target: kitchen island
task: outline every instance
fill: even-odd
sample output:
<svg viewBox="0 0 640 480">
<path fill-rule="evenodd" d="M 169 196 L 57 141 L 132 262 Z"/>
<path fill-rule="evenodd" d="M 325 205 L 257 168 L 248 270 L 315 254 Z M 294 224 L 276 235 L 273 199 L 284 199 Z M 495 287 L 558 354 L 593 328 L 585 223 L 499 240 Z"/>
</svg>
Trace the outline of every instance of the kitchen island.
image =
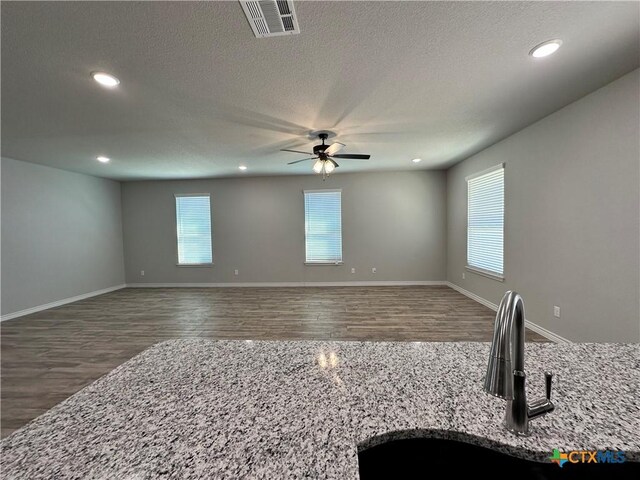
<svg viewBox="0 0 640 480">
<path fill-rule="evenodd" d="M 531 436 L 515 437 L 501 426 L 506 402 L 482 392 L 482 384 L 489 352 L 489 343 L 422 343 L 217 341 L 195 340 L 170 340 L 151 347 L 66 400 L 2 441 L 2 478 L 303 478 L 358 479 L 358 451 L 395 438 L 428 437 L 458 440 L 487 447 L 521 458 L 547 462 L 552 450 L 624 450 L 627 460 L 640 461 L 640 344 L 526 344 L 525 361 L 530 400 L 544 395 L 544 370 L 555 372 L 553 395 L 556 411 L 531 422 Z"/>
</svg>

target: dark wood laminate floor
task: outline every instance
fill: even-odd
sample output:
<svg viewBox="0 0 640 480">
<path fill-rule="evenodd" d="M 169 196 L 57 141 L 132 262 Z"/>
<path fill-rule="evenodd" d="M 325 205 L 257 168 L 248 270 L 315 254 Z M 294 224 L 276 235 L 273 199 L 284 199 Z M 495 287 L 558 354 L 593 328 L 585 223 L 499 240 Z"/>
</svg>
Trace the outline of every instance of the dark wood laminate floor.
<svg viewBox="0 0 640 480">
<path fill-rule="evenodd" d="M 5 322 L 1 324 L 1 433 L 4 437 L 151 345 L 167 339 L 195 337 L 218 339 L 415 341 L 491 341 L 495 312 L 447 287 L 407 287 L 156 289 L 126 289 Z M 538 334 L 527 330 L 528 341 L 547 341 Z"/>
</svg>

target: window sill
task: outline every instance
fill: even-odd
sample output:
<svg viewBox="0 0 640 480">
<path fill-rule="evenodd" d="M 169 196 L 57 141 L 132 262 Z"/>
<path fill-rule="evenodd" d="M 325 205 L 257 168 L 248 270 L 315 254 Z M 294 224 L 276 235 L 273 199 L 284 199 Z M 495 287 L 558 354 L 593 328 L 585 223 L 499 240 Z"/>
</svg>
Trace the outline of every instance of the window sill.
<svg viewBox="0 0 640 480">
<path fill-rule="evenodd" d="M 303 263 L 307 266 L 339 266 L 343 265 L 343 262 L 305 262 Z"/>
<path fill-rule="evenodd" d="M 500 282 L 504 282 L 504 276 L 496 273 L 470 266 L 465 266 L 465 269 L 471 272 Z"/>
<path fill-rule="evenodd" d="M 203 263 L 199 264 L 176 264 L 177 267 L 188 267 L 202 268 L 211 267 L 215 264 L 211 263 Z"/>
</svg>

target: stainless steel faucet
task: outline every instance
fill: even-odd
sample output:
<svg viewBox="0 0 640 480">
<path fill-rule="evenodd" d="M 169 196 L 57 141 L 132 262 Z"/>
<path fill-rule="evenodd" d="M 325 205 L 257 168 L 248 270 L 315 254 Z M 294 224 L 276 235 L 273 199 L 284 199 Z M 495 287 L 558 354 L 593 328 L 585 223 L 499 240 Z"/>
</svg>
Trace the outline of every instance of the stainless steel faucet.
<svg viewBox="0 0 640 480">
<path fill-rule="evenodd" d="M 516 435 L 528 435 L 530 420 L 551 412 L 555 408 L 551 400 L 552 373 L 545 373 L 546 398 L 538 400 L 529 405 L 527 404 L 525 382 L 526 376 L 524 370 L 525 322 L 524 301 L 518 293 L 508 290 L 503 297 L 497 312 L 494 328 L 494 332 L 486 376 L 484 382 L 484 391 L 507 401 L 507 405 L 504 422 L 505 428 Z"/>
</svg>

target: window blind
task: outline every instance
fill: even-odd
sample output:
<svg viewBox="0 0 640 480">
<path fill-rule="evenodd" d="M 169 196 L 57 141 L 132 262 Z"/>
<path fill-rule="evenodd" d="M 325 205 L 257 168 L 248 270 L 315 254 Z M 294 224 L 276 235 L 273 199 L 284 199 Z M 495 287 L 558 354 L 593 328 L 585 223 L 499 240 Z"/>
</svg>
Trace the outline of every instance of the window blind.
<svg viewBox="0 0 640 480">
<path fill-rule="evenodd" d="M 304 191 L 305 211 L 305 239 L 306 263 L 342 263 L 341 201 L 341 190 L 317 190 L 315 191 Z"/>
<path fill-rule="evenodd" d="M 177 242 L 178 246 L 178 265 L 189 265 L 208 264 L 212 263 L 212 248 L 210 202 L 210 195 L 176 195 Z"/>
<path fill-rule="evenodd" d="M 467 241 L 467 266 L 502 277 L 503 273 L 504 227 L 504 166 L 500 165 L 489 170 L 473 176 L 467 177 L 468 191 L 468 218 Z"/>
</svg>

